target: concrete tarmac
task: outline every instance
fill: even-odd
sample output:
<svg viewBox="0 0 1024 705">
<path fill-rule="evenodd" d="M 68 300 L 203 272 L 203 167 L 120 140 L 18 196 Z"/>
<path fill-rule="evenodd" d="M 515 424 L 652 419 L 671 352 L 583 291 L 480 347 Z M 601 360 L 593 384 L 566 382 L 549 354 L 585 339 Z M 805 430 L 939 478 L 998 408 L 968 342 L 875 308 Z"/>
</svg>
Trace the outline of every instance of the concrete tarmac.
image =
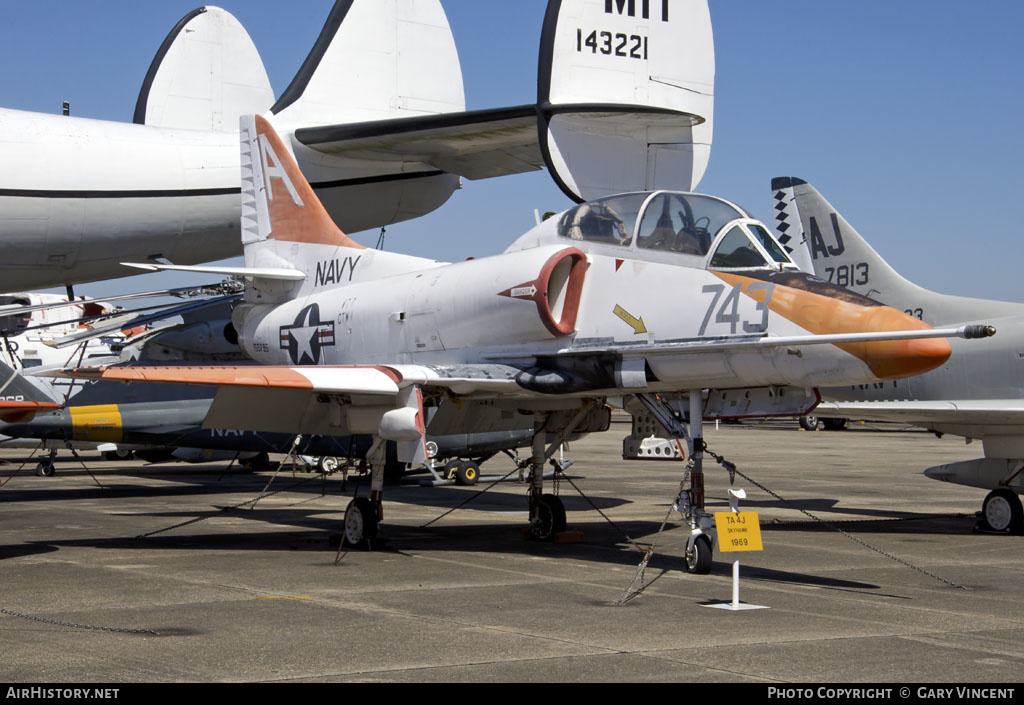
<svg viewBox="0 0 1024 705">
<path fill-rule="evenodd" d="M 569 476 L 586 498 L 564 479 L 559 485 L 571 528 L 583 531 L 583 543 L 553 544 L 525 541 L 526 486 L 505 482 L 428 526 L 424 525 L 487 487 L 388 486 L 385 497 L 386 546 L 379 551 L 339 551 L 328 542 L 357 483 L 301 473 L 280 472 L 256 507 L 222 511 L 259 495 L 274 473 L 225 472 L 227 463 L 192 466 L 103 461 L 95 452 L 82 454 L 91 475 L 65 451 L 54 478 L 35 477 L 29 451 L 1 450 L 0 627 L 4 648 L 0 680 L 10 683 L 473 681 L 860 683 L 977 682 L 999 684 L 1020 680 L 1024 634 L 1024 538 L 972 532 L 985 491 L 938 483 L 920 474 L 928 466 L 981 456 L 981 445 L 890 426 L 858 426 L 843 432 L 802 432 L 789 420 L 706 428 L 708 445 L 785 502 L 738 476 L 749 497 L 741 508 L 759 512 L 765 550 L 741 555 L 740 601 L 771 608 L 738 613 L 705 607 L 732 599 L 731 555 L 716 552 L 711 576 L 684 573 L 682 555 L 687 529 L 670 507 L 682 477 L 683 463 L 621 461 L 626 423 L 572 445 Z M 728 474 L 711 459 L 706 463 L 709 510 L 727 509 Z M 643 556 L 630 540 L 657 543 L 640 592 L 619 606 Z M 484 474 L 509 472 L 513 463 L 502 456 L 484 464 Z"/>
</svg>

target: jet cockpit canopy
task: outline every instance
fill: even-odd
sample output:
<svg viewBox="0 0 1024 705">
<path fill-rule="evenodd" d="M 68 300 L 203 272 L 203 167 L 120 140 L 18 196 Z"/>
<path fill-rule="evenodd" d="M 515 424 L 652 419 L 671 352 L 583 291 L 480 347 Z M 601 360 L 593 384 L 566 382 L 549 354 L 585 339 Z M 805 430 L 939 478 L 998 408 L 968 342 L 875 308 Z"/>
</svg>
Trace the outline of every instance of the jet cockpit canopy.
<svg viewBox="0 0 1024 705">
<path fill-rule="evenodd" d="M 669 261 L 659 254 L 684 255 L 683 264 L 714 269 L 781 268 L 795 266 L 765 226 L 736 205 L 719 198 L 691 193 L 660 191 L 621 194 L 584 203 L 561 214 L 557 220 L 557 237 L 630 251 L 641 257 Z"/>
</svg>

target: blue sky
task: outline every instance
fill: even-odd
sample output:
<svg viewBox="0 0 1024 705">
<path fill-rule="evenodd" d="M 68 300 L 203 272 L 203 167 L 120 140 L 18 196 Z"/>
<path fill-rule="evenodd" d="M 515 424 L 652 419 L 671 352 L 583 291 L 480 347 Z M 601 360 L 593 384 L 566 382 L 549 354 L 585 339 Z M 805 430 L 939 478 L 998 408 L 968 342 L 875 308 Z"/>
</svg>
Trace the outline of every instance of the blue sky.
<svg viewBox="0 0 1024 705">
<path fill-rule="evenodd" d="M 1024 57 L 1015 33 L 1024 23 L 1024 4 L 1016 0 L 861 0 L 857 2 L 710 0 L 717 59 L 715 132 L 710 167 L 698 190 L 732 199 L 771 224 L 770 178 L 781 175 L 799 176 L 813 183 L 902 275 L 929 289 L 963 295 L 1024 301 L 1017 285 L 1021 253 L 1014 216 L 1024 190 L 1021 79 Z M 4 3 L 5 21 L 0 28 L 0 106 L 57 113 L 63 100 L 71 101 L 73 115 L 129 122 L 143 77 L 160 43 L 174 24 L 198 4 L 188 0 L 102 0 L 71 2 Z M 386 248 L 451 260 L 495 254 L 532 225 L 534 210 L 559 210 L 571 205 L 544 172 L 466 184 L 442 209 L 422 219 L 388 227 Z M 442 0 L 461 55 L 469 109 L 534 103 L 538 43 L 545 1 Z M 280 2 L 222 0 L 253 36 L 277 93 L 286 87 L 321 29 L 333 0 L 295 0 L 282 15 Z M 132 291 L 169 284 L 168 279 L 135 279 L 115 286 Z M 111 293 L 109 285 L 78 288 L 79 293 Z M 373 246 L 377 232 L 358 238 Z"/>
</svg>

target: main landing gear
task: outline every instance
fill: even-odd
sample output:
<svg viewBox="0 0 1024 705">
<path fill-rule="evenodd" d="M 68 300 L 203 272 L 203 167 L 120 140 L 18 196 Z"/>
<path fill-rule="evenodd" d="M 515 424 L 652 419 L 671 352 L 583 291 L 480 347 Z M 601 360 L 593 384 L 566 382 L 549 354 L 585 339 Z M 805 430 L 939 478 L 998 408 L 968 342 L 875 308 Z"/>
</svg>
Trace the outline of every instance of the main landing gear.
<svg viewBox="0 0 1024 705">
<path fill-rule="evenodd" d="M 55 463 L 57 455 L 57 449 L 51 449 L 47 458 L 40 461 L 37 465 L 35 470 L 35 474 L 40 477 L 53 477 L 56 473 L 56 468 Z"/>
<path fill-rule="evenodd" d="M 1024 508 L 1018 495 L 1010 489 L 1004 488 L 999 488 L 990 492 L 984 500 L 980 517 L 980 528 L 984 531 L 1012 534 L 1020 534 L 1024 528 Z"/>
<path fill-rule="evenodd" d="M 539 412 L 534 415 L 534 432 L 530 465 L 529 527 L 525 533 L 528 538 L 544 541 L 579 541 L 581 535 L 567 532 L 567 519 L 564 505 L 557 495 L 543 493 L 544 465 L 580 425 L 594 409 L 594 402 L 589 402 L 583 405 L 564 428 L 557 432 L 552 443 L 545 448 L 545 444 L 548 433 L 547 429 L 551 416 Z"/>
<path fill-rule="evenodd" d="M 554 541 L 566 528 L 566 512 L 560 499 L 555 495 L 543 494 L 543 479 L 544 463 L 549 456 L 545 451 L 545 419 L 539 415 L 536 419 L 533 443 L 530 475 L 529 526 L 527 535 L 531 538 L 544 541 Z"/>
<path fill-rule="evenodd" d="M 373 540 L 377 537 L 379 519 L 377 509 L 372 501 L 365 497 L 356 497 L 347 506 L 344 517 L 344 532 L 343 537 L 346 544 L 352 547 L 369 549 Z"/>
<path fill-rule="evenodd" d="M 567 424 L 554 434 L 553 442 L 546 446 L 550 416 L 546 413 L 536 412 L 529 482 L 529 524 L 525 534 L 530 538 L 544 541 L 579 540 L 570 532 L 566 532 L 567 520 L 565 507 L 557 495 L 545 493 L 543 488 L 544 466 L 547 461 L 588 417 L 594 410 L 594 401 L 582 406 Z M 381 541 L 379 526 L 383 518 L 382 499 L 386 461 L 385 442 L 377 438 L 366 456 L 371 468 L 371 490 L 369 498 L 356 496 L 347 506 L 344 518 L 344 528 L 341 538 L 345 545 L 369 550 L 378 547 Z M 461 484 L 470 485 L 475 483 L 479 476 L 478 466 L 472 462 L 455 465 L 456 478 L 462 474 Z"/>
<path fill-rule="evenodd" d="M 345 511 L 342 539 L 345 545 L 366 550 L 372 550 L 378 538 L 379 525 L 383 518 L 383 506 L 382 502 L 384 479 L 386 464 L 386 441 L 376 438 L 367 455 L 367 459 L 371 468 L 371 488 L 370 497 L 356 497 L 350 501 Z"/>
</svg>

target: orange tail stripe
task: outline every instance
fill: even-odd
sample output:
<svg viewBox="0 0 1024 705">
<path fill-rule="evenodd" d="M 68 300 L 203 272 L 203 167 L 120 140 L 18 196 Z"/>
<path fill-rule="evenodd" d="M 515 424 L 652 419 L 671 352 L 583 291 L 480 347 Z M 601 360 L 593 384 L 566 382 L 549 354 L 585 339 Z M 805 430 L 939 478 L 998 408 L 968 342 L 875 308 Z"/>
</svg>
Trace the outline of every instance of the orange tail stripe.
<svg viewBox="0 0 1024 705">
<path fill-rule="evenodd" d="M 298 194 L 303 205 L 297 205 L 280 182 L 268 177 L 267 189 L 272 189 L 273 198 L 268 198 L 269 211 L 272 230 L 271 239 L 363 249 L 367 249 L 343 233 L 330 217 L 282 141 L 268 121 L 257 115 L 255 119 L 257 133 L 266 139 Z M 268 158 L 262 146 L 261 155 L 264 160 Z"/>
</svg>

